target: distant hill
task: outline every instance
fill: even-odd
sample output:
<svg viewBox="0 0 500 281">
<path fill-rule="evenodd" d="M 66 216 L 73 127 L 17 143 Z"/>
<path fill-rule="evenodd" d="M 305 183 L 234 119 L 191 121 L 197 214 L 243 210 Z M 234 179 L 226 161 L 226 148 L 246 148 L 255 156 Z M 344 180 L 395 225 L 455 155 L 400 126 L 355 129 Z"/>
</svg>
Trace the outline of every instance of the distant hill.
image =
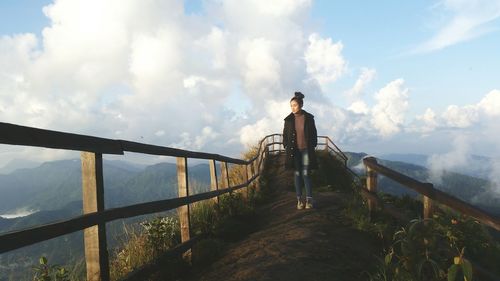
<svg viewBox="0 0 500 281">
<path fill-rule="evenodd" d="M 46 162 L 35 168 L 18 170 L 6 175 L 0 175 L 0 214 L 7 212 L 11 213 L 18 209 L 34 209 L 40 211 L 27 216 L 10 219 L 0 218 L 0 233 L 3 233 L 71 218 L 82 214 L 81 167 L 80 159 Z M 169 163 L 161 163 L 145 167 L 136 165 L 121 161 L 108 161 L 104 160 L 104 169 L 105 201 L 106 208 L 110 208 L 138 203 L 177 197 L 177 168 L 175 164 Z M 3 273 L 10 272 L 29 272 L 31 267 L 41 255 L 45 255 L 54 263 L 78 262 L 83 256 L 83 236 L 81 231 L 16 250 L 0 256 L 0 280 L 8 280 Z M 190 185 L 197 191 L 209 190 L 210 176 L 208 164 L 199 164 L 189 167 L 189 177 Z M 117 243 L 122 232 L 123 223 L 127 224 L 144 220 L 143 216 L 112 222 L 107 224 L 109 246 L 111 250 Z"/>
<path fill-rule="evenodd" d="M 18 170 L 8 175 L 0 175 L 0 214 L 14 213 L 18 210 L 37 210 L 38 212 L 27 216 L 11 219 L 0 218 L 0 233 L 39 224 L 72 217 L 82 213 L 81 162 L 77 159 L 46 162 L 35 168 Z M 175 164 L 169 163 L 161 163 L 145 167 L 136 166 L 122 161 L 104 161 L 105 208 L 110 208 L 145 202 L 177 197 L 177 168 Z M 189 172 L 190 184 L 196 188 L 208 190 L 210 177 L 208 164 L 200 164 L 190 167 Z"/>
<path fill-rule="evenodd" d="M 33 161 L 26 160 L 20 159 L 14 159 L 10 161 L 7 164 L 2 167 L 0 167 L 0 174 L 8 174 L 14 171 L 21 169 L 29 169 L 34 168 L 40 165 L 41 165 L 41 163 Z"/>
<path fill-rule="evenodd" d="M 467 155 L 467 167 L 455 167 L 451 166 L 446 170 L 453 172 L 484 179 L 488 180 L 492 172 L 492 166 L 495 159 L 483 156 L 475 155 Z M 428 168 L 430 167 L 430 161 L 431 156 L 427 155 L 419 154 L 384 154 L 377 157 L 379 158 L 391 161 L 403 162 L 420 166 Z"/>
<path fill-rule="evenodd" d="M 17 170 L 7 175 L 0 175 L 0 214 L 14 211 L 20 208 L 35 209 L 40 211 L 30 215 L 13 219 L 0 219 L 0 233 L 75 217 L 82 213 L 81 190 L 81 162 L 77 159 L 46 162 L 34 168 Z M 137 203 L 177 197 L 177 178 L 176 165 L 171 163 L 160 163 L 148 166 L 139 166 L 121 161 L 104 161 L 105 208 L 110 208 Z M 83 238 L 82 231 L 50 240 L 0 255 L 0 280 L 4 280 L 1 272 L 17 271 L 28 272 L 31 265 L 35 264 L 39 256 L 43 254 L 56 264 L 80 260 L 83 255 Z M 452 172 L 445 172 L 442 184 L 435 187 L 500 216 L 500 196 L 491 190 L 491 183 L 486 180 Z M 380 163 L 404 174 L 421 181 L 428 181 L 430 171 L 423 166 L 397 161 L 379 159 Z M 209 164 L 200 164 L 189 167 L 190 185 L 197 190 L 208 190 L 210 181 Z M 397 195 L 408 194 L 416 197 L 416 193 L 384 177 L 380 177 L 379 182 L 380 190 Z M 124 221 L 118 221 L 107 224 L 110 249 L 116 245 Z M 359 174 L 365 174 L 361 159 L 367 154 L 348 152 L 348 166 Z M 128 219 L 125 223 L 143 220 L 144 216 Z"/>
</svg>

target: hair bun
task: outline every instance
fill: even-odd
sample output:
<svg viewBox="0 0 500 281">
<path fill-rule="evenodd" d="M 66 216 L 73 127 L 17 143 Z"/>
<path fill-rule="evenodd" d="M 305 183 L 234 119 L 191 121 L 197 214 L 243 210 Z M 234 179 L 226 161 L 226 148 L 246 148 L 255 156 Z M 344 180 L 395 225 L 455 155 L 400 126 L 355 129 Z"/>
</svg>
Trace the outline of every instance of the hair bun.
<svg viewBox="0 0 500 281">
<path fill-rule="evenodd" d="M 300 92 L 295 92 L 294 95 L 296 98 L 303 99 L 305 97 L 304 94 L 303 94 Z"/>
</svg>

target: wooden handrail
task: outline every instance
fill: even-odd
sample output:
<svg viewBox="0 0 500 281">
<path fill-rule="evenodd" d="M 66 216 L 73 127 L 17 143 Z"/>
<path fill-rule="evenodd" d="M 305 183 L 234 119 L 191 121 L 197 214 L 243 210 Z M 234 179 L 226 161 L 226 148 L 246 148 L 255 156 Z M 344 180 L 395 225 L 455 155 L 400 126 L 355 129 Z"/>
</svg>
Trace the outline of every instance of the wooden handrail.
<svg viewBox="0 0 500 281">
<path fill-rule="evenodd" d="M 0 122 L 0 130 L 2 133 L 0 136 L 0 143 L 4 144 L 29 146 L 81 151 L 85 151 L 106 154 L 124 154 L 124 152 L 133 152 L 146 154 L 188 158 L 214 160 L 232 163 L 233 164 L 248 164 L 252 161 L 247 161 L 209 153 L 191 151 L 141 143 L 117 139 L 110 139 L 84 135 L 48 130 L 11 124 Z"/>
<path fill-rule="evenodd" d="M 345 161 L 349 160 L 348 159 L 348 158 L 340 148 L 332 141 L 330 137 L 326 136 L 318 136 L 318 138 L 324 138 L 328 141 L 326 142 L 333 145 L 332 150 L 333 151 L 340 157 Z"/>
<path fill-rule="evenodd" d="M 500 231 L 500 218 L 486 212 L 476 207 L 453 196 L 439 190 L 433 187 L 433 184 L 429 183 L 423 183 L 391 169 L 377 163 L 376 159 L 373 157 L 367 157 L 363 159 L 364 165 L 377 173 L 379 173 L 400 183 L 404 186 L 408 187 L 425 196 L 431 199 L 449 207 L 466 215 L 473 217 L 484 224 L 489 226 L 499 231 Z M 370 179 L 373 175 L 369 175 L 366 179 Z"/>
<path fill-rule="evenodd" d="M 61 149 L 92 152 L 110 154 L 123 154 L 123 150 L 119 141 L 109 139 L 90 136 L 54 131 L 0 122 L 0 144 L 20 145 Z"/>
<path fill-rule="evenodd" d="M 251 178 L 246 183 L 224 189 L 217 190 L 188 196 L 131 205 L 123 207 L 108 209 L 100 212 L 96 212 L 79 216 L 75 218 L 22 230 L 11 231 L 0 235 L 0 254 L 16 249 L 84 229 L 99 224 L 121 219 L 171 210 L 185 205 L 216 197 L 242 188 L 246 186 L 259 176 L 256 175 Z"/>
<path fill-rule="evenodd" d="M 257 154 L 251 159 L 243 160 L 209 153 L 190 151 L 123 140 L 116 140 L 29 127 L 0 122 L 0 143 L 4 144 L 29 146 L 82 151 L 82 181 L 82 187 L 84 191 L 84 215 L 67 220 L 10 232 L 0 235 L 0 254 L 77 231 L 84 230 L 85 248 L 94 247 L 86 251 L 87 265 L 87 275 L 90 280 L 109 280 L 107 249 L 105 234 L 105 224 L 110 221 L 176 209 L 180 210 L 185 206 L 200 201 L 218 197 L 223 194 L 247 187 L 259 177 L 262 171 L 264 160 L 269 152 L 269 146 L 282 145 L 282 141 L 275 141 L 277 135 L 282 140 L 282 134 L 273 134 L 266 136 L 259 141 Z M 110 209 L 103 209 L 104 196 L 102 174 L 102 154 L 123 154 L 129 152 L 177 157 L 178 163 L 179 195 L 186 194 L 187 196 L 132 205 Z M 211 160 L 211 191 L 194 195 L 183 193 L 189 189 L 186 179 L 188 171 L 186 164 L 187 158 L 206 159 Z M 227 163 L 242 165 L 246 165 L 246 182 L 230 187 L 227 172 Z M 225 178 L 224 189 L 219 189 L 215 161 L 219 161 L 224 170 L 222 174 Z M 325 145 L 341 157 L 347 159 L 341 150 L 327 137 Z M 189 211 L 179 213 L 187 232 L 190 232 Z M 183 233 L 183 246 L 177 249 L 183 249 L 192 244 L 197 239 Z M 89 258 L 92 265 L 89 270 Z"/>
</svg>

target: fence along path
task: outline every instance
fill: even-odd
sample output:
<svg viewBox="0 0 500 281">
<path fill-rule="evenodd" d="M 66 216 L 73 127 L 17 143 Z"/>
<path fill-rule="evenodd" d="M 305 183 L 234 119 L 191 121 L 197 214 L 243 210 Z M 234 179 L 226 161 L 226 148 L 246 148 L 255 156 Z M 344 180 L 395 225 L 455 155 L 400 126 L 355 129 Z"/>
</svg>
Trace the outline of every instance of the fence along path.
<svg viewBox="0 0 500 281">
<path fill-rule="evenodd" d="M 189 218 L 189 204 L 203 200 L 211 199 L 218 200 L 218 196 L 246 187 L 253 183 L 258 188 L 257 180 L 263 168 L 263 162 L 268 153 L 282 151 L 282 135 L 276 134 L 266 136 L 259 142 L 257 155 L 252 159 L 244 160 L 208 153 L 190 151 L 129 141 L 109 139 L 42 129 L 0 122 L 0 143 L 4 144 L 81 151 L 83 215 L 67 220 L 2 234 L 0 238 L 0 254 L 77 231 L 83 230 L 87 277 L 89 281 L 99 280 L 105 281 L 109 280 L 109 260 L 106 237 L 106 223 L 114 220 L 171 210 L 177 208 L 180 223 L 182 243 L 169 251 L 153 263 L 131 273 L 125 280 L 140 280 L 157 269 L 163 260 L 173 255 L 184 253 L 189 255 L 189 249 L 201 237 L 192 237 Z M 126 151 L 145 154 L 177 157 L 178 198 L 162 200 L 109 209 L 104 208 L 103 154 L 123 155 Z M 189 194 L 188 174 L 189 170 L 187 164 L 189 158 L 210 160 L 211 191 L 194 195 Z M 244 182 L 230 187 L 228 172 L 228 164 L 245 165 L 248 179 Z M 346 162 L 348 158 L 333 142 L 330 138 L 322 136 L 324 149 Z M 221 180 L 217 178 L 217 165 L 216 161 L 220 161 L 220 170 Z"/>
<path fill-rule="evenodd" d="M 368 198 L 368 205 L 370 209 L 374 209 L 377 204 L 382 204 L 376 195 L 377 189 L 377 177 L 379 173 L 403 185 L 403 186 L 414 190 L 422 196 L 423 200 L 423 217 L 428 218 L 432 217 L 433 208 L 436 208 L 434 201 L 449 207 L 456 211 L 476 219 L 482 223 L 500 232 L 500 218 L 490 214 L 468 203 L 435 188 L 432 183 L 423 183 L 384 166 L 379 164 L 375 157 L 366 157 L 362 160 L 366 168 L 367 175 L 366 180 L 366 189 L 362 189 Z"/>
</svg>

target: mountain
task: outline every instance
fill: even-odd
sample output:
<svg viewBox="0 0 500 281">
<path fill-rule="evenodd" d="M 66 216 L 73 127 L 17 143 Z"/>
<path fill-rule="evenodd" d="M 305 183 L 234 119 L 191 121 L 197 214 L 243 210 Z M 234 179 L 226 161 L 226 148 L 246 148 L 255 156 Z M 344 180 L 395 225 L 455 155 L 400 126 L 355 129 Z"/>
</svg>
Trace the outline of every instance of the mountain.
<svg viewBox="0 0 500 281">
<path fill-rule="evenodd" d="M 15 213 L 18 209 L 37 210 L 56 210 L 61 208 L 71 201 L 81 200 L 82 195 L 81 184 L 81 163 L 79 159 L 46 162 L 35 168 L 17 170 L 7 175 L 0 175 L 0 192 L 2 195 L 0 198 L 0 214 L 9 213 Z M 104 181 L 105 185 L 121 184 L 139 172 L 124 168 L 114 162 L 104 162 Z"/>
<path fill-rule="evenodd" d="M 0 174 L 8 174 L 16 170 L 23 169 L 29 169 L 34 168 L 40 165 L 41 163 L 33 161 L 20 159 L 13 159 L 5 165 L 4 166 L 0 168 Z"/>
<path fill-rule="evenodd" d="M 47 162 L 35 168 L 15 171 L 8 175 L 0 175 L 0 214 L 13 213 L 30 210 L 47 211 L 55 211 L 64 209 L 72 202 L 80 202 L 77 206 L 80 213 L 82 208 L 81 171 L 81 164 L 79 159 Z M 169 198 L 177 197 L 177 168 L 175 164 L 169 163 L 161 163 L 145 167 L 136 165 L 121 161 L 105 161 L 103 171 L 104 175 L 105 199 L 105 207 L 109 208 Z M 199 164 L 189 167 L 189 175 L 190 185 L 194 185 L 198 189 L 209 190 L 210 176 L 208 164 Z M 13 223 L 4 219 L 0 220 L 0 232 L 7 231 L 5 225 L 10 225 L 9 230 L 13 230 L 12 226 L 23 226 L 27 220 L 39 217 L 36 213 L 16 220 L 21 223 Z M 71 217 L 69 212 L 65 218 Z"/>
<path fill-rule="evenodd" d="M 384 154 L 379 156 L 378 158 L 379 158 L 391 161 L 403 162 L 420 166 L 425 167 L 427 167 L 428 163 L 428 159 L 429 157 L 428 155 L 418 154 L 399 154 L 393 153 L 395 154 Z"/>
<path fill-rule="evenodd" d="M 488 180 L 491 176 L 493 172 L 493 166 L 498 160 L 493 158 L 471 154 L 466 156 L 466 161 L 467 165 L 461 165 L 457 166 L 453 165 L 444 168 L 449 171 L 466 175 L 480 178 Z M 383 154 L 377 158 L 393 161 L 403 162 L 420 166 L 428 168 L 431 168 L 432 156 L 420 154 Z M 438 155 L 436 159 L 439 160 L 439 156 Z"/>
<path fill-rule="evenodd" d="M 7 212 L 12 213 L 20 209 L 31 210 L 35 209 L 39 211 L 27 216 L 8 219 L 0 217 L 0 234 L 3 233 L 68 219 L 82 214 L 81 167 L 80 159 L 46 162 L 35 168 L 18 170 L 6 175 L 0 175 L 0 208 L 3 213 Z M 104 170 L 105 202 L 106 208 L 110 208 L 145 202 L 177 197 L 177 165 L 170 163 L 160 163 L 149 166 L 140 166 L 121 161 L 110 161 L 104 160 Z M 16 280 L 29 280 L 31 266 L 37 263 L 38 258 L 42 255 L 47 256 L 52 263 L 60 264 L 73 263 L 80 263 L 83 256 L 83 239 L 82 230 L 74 233 L 39 243 L 0 255 L 0 280 L 9 280 L 5 274 L 16 274 Z M 188 174 L 190 186 L 197 192 L 209 190 L 210 176 L 208 163 L 189 166 Z M 151 214 L 107 223 L 107 236 L 110 249 L 114 249 L 123 234 L 123 224 L 128 225 L 160 214 Z"/>
</svg>

